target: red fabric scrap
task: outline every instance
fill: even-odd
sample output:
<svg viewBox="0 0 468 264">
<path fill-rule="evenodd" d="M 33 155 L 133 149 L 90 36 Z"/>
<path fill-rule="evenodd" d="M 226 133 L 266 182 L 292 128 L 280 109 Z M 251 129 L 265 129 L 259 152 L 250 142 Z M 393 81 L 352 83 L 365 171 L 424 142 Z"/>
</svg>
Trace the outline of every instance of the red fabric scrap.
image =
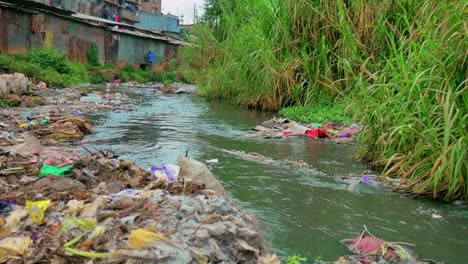
<svg viewBox="0 0 468 264">
<path fill-rule="evenodd" d="M 350 135 L 352 135 L 357 133 L 360 131 L 357 129 L 349 129 L 345 132 L 348 133 Z"/>
<path fill-rule="evenodd" d="M 290 131 L 284 131 L 282 132 L 284 136 L 287 136 L 292 135 L 292 132 Z"/>
<path fill-rule="evenodd" d="M 316 129 L 311 129 L 306 131 L 306 136 L 313 138 L 330 138 L 330 136 L 324 129 L 320 128 L 314 128 Z"/>
<path fill-rule="evenodd" d="M 384 244 L 385 243 L 376 238 L 372 237 L 364 237 L 361 239 L 357 238 L 353 239 L 352 245 L 355 249 L 354 250 L 359 254 L 368 254 L 380 249 Z"/>
</svg>

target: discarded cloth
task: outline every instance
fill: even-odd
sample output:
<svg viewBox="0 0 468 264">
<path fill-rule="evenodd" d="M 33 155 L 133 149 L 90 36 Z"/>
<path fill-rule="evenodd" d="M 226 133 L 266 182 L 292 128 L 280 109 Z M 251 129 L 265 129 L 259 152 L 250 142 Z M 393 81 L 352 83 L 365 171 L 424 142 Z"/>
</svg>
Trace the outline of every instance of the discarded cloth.
<svg viewBox="0 0 468 264">
<path fill-rule="evenodd" d="M 324 129 L 320 128 L 316 128 L 314 129 L 310 129 L 305 132 L 306 136 L 313 138 L 330 138 L 330 135 Z"/>
</svg>

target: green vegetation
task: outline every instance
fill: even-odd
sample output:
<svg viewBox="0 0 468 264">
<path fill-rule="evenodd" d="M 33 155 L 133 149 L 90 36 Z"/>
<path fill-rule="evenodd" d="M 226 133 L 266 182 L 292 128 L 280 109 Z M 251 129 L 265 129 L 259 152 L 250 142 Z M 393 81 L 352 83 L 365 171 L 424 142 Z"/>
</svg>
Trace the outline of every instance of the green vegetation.
<svg viewBox="0 0 468 264">
<path fill-rule="evenodd" d="M 295 255 L 297 256 L 288 256 L 286 264 L 300 264 L 306 261 L 307 261 L 307 259 L 303 257 L 299 256 Z"/>
<path fill-rule="evenodd" d="M 53 49 L 45 48 L 35 48 L 31 49 L 25 57 L 25 59 L 28 63 L 36 65 L 44 69 L 47 69 L 51 71 L 55 71 L 61 74 L 66 74 L 71 72 L 71 69 L 66 59 L 66 54 L 59 53 L 59 52 Z"/>
<path fill-rule="evenodd" d="M 190 75 L 199 84 L 202 95 L 229 99 L 244 106 L 275 110 L 290 106 L 303 107 L 283 110 L 283 114 L 294 115 L 299 119 L 326 118 L 305 113 L 304 109 L 316 110 L 320 107 L 333 105 L 337 102 L 350 102 L 356 110 L 354 116 L 364 127 L 359 139 L 359 156 L 384 169 L 384 174 L 407 179 L 409 184 L 401 186 L 416 195 L 427 195 L 433 198 L 447 200 L 468 199 L 467 116 L 467 80 L 468 65 L 466 61 L 466 2 L 461 0 L 449 1 L 382 1 L 322 1 L 302 0 L 292 1 L 248 0 L 209 0 L 207 14 L 195 29 L 192 44 L 185 47 L 181 54 L 193 70 Z"/>
<path fill-rule="evenodd" d="M 9 56 L 0 54 L 0 72 L 20 72 L 24 74 L 35 82 L 43 81 L 50 86 L 59 88 L 84 83 L 89 81 L 87 72 L 85 66 L 78 63 L 74 63 L 66 61 L 66 55 L 52 49 L 41 48 L 39 49 L 31 49 L 26 56 Z"/>
<path fill-rule="evenodd" d="M 16 100 L 10 101 L 6 100 L 2 98 L 0 98 L 0 109 L 3 108 L 18 107 L 21 103 L 22 102 L 14 101 Z"/>
<path fill-rule="evenodd" d="M 26 56 L 9 56 L 0 54 L 0 72 L 20 72 L 31 78 L 33 82 L 43 81 L 50 87 L 60 88 L 72 86 L 90 82 L 95 83 L 110 82 L 116 79 L 121 79 L 122 82 L 135 81 L 142 83 L 155 82 L 172 83 L 178 80 L 174 73 L 145 71 L 130 65 L 125 66 L 121 69 L 117 69 L 114 64 L 110 63 L 103 65 L 99 64 L 99 57 L 97 48 L 94 44 L 87 52 L 88 59 L 90 64 L 86 65 L 76 62 L 67 61 L 66 55 L 52 49 L 45 48 L 31 49 Z"/>
<path fill-rule="evenodd" d="M 99 59 L 99 51 L 97 46 L 96 43 L 92 43 L 90 49 L 88 49 L 86 53 L 88 61 L 88 64 L 93 66 L 97 66 L 99 67 L 101 65 Z"/>
<path fill-rule="evenodd" d="M 317 122 L 321 123 L 338 122 L 346 124 L 351 124 L 353 121 L 352 115 L 347 113 L 344 104 L 329 105 L 325 105 L 317 104 L 308 107 L 300 106 L 296 106 L 284 108 L 279 111 L 280 115 L 302 123 L 310 123 Z"/>
</svg>

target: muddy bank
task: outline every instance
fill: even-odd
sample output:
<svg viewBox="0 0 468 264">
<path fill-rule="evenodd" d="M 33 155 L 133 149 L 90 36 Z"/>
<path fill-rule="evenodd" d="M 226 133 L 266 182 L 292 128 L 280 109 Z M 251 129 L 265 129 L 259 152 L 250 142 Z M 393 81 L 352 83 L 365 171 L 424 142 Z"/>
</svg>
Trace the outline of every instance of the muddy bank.
<svg viewBox="0 0 468 264">
<path fill-rule="evenodd" d="M 11 108 L 2 111 L 1 119 L 0 160 L 0 263 L 16 261 L 31 263 L 80 263 L 91 260 L 95 263 L 119 263 L 131 261 L 135 263 L 279 263 L 277 257 L 270 254 L 255 217 L 244 212 L 224 193 L 214 177 L 204 165 L 188 158 L 181 158 L 178 163 L 181 172 L 176 179 L 160 177 L 137 166 L 132 162 L 119 159 L 112 151 L 98 150 L 82 141 L 82 137 L 92 132 L 93 123 L 86 119 L 86 114 L 98 111 L 130 111 L 137 101 L 120 92 L 118 87 L 110 85 L 99 91 L 90 92 L 75 88 L 61 90 L 35 89 L 29 94 L 22 96 L 22 103 L 35 102 L 28 108 Z M 168 92 L 154 87 L 155 92 Z M 82 148 L 88 154 L 82 155 Z"/>
</svg>

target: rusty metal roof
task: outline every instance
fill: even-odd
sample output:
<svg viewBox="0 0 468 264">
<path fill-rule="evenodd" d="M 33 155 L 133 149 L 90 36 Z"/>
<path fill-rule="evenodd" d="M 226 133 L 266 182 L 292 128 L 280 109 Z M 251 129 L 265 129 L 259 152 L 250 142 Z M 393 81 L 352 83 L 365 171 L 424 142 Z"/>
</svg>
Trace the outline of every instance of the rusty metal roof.
<svg viewBox="0 0 468 264">
<path fill-rule="evenodd" d="M 114 27 L 108 28 L 113 31 L 145 38 L 149 38 L 159 40 L 166 41 L 172 44 L 177 45 L 182 45 L 182 42 L 172 37 L 148 30 L 143 29 L 135 26 L 106 19 L 88 15 L 79 13 L 77 13 L 72 15 L 72 17 L 80 19 L 92 21 L 106 24 L 116 26 L 120 26 L 129 28 L 133 28 L 135 30 L 130 30 L 122 28 L 115 29 Z"/>
</svg>

